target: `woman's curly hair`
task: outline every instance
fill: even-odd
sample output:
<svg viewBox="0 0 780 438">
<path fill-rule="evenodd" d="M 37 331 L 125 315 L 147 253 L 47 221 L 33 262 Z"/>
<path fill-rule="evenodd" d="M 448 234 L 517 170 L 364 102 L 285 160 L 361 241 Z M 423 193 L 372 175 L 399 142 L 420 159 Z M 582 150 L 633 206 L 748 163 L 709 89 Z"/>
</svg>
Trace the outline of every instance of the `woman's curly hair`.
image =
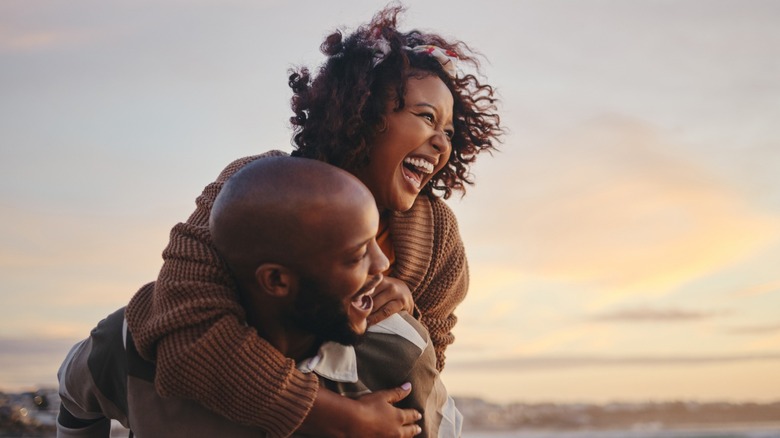
<svg viewBox="0 0 780 438">
<path fill-rule="evenodd" d="M 321 51 L 329 57 L 313 79 L 306 67 L 290 73 L 289 84 L 293 91 L 292 108 L 295 115 L 290 119 L 294 130 L 293 155 L 321 160 L 348 170 L 360 168 L 368 163 L 372 142 L 385 126 L 384 115 L 390 99 L 395 99 L 394 111 L 404 108 L 405 83 L 408 78 L 435 75 L 443 81 L 452 93 L 454 101 L 453 116 L 454 134 L 451 140 L 452 150 L 446 166 L 432 178 L 423 190 L 428 196 L 440 191 L 444 198 L 449 198 L 454 190 L 465 193 L 465 184 L 472 184 L 469 168 L 480 152 L 493 150 L 503 131 L 496 110 L 493 86 L 483 84 L 472 74 L 451 78 L 434 57 L 407 49 L 422 45 L 434 45 L 457 55 L 458 62 L 470 64 L 478 71 L 479 63 L 471 49 L 461 41 L 450 42 L 438 35 L 413 30 L 407 33 L 400 33 L 396 27 L 398 15 L 405 9 L 395 4 L 379 11 L 368 25 L 359 28 L 345 39 L 340 30 L 328 36 L 321 46 Z M 381 45 L 389 45 L 389 50 L 378 64 L 375 60 Z"/>
</svg>

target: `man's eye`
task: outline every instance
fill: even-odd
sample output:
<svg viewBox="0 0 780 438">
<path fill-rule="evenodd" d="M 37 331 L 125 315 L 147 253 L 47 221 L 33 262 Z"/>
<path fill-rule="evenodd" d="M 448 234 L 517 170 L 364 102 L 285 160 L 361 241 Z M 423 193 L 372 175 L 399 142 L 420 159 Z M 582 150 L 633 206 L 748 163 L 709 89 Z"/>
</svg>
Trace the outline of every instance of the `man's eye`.
<svg viewBox="0 0 780 438">
<path fill-rule="evenodd" d="M 352 263 L 355 264 L 359 263 L 364 260 L 368 252 L 366 251 L 364 252 L 356 257 L 356 258 L 352 260 Z"/>
<path fill-rule="evenodd" d="M 444 130 L 445 134 L 447 137 L 447 138 L 451 140 L 454 136 L 454 130 Z"/>
</svg>

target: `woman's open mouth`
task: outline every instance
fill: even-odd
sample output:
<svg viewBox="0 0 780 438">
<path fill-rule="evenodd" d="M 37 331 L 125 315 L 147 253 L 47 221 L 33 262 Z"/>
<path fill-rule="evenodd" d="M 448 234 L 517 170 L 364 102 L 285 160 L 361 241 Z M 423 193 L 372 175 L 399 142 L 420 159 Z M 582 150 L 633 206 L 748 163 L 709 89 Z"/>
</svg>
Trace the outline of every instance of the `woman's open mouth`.
<svg viewBox="0 0 780 438">
<path fill-rule="evenodd" d="M 403 161 L 402 173 L 405 179 L 413 185 L 418 190 L 420 190 L 426 177 L 434 172 L 434 164 L 424 159 L 415 157 L 406 157 Z"/>
</svg>

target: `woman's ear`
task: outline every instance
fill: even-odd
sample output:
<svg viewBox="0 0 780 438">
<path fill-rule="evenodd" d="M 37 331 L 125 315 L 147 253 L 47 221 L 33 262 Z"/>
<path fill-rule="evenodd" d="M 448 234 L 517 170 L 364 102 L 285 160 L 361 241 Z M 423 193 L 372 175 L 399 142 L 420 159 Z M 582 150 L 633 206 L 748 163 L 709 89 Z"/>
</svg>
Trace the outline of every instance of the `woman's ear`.
<svg viewBox="0 0 780 438">
<path fill-rule="evenodd" d="M 382 122 L 377 131 L 379 133 L 383 133 L 387 131 L 389 124 L 388 126 L 388 121 L 386 115 L 382 114 L 381 117 Z"/>
<path fill-rule="evenodd" d="M 296 282 L 296 278 L 292 271 L 286 267 L 275 263 L 263 263 L 255 271 L 255 279 L 260 290 L 264 293 L 272 297 L 283 298 L 290 296 L 293 292 Z"/>
</svg>

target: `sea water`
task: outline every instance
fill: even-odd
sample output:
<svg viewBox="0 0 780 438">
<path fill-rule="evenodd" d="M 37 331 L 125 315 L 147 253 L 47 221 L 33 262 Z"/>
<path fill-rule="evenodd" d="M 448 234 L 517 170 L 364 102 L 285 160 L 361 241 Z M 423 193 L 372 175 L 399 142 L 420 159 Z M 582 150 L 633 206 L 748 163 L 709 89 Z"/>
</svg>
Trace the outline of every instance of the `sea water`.
<svg viewBox="0 0 780 438">
<path fill-rule="evenodd" d="M 620 430 L 598 431 L 531 431 L 527 430 L 519 431 L 485 432 L 469 432 L 463 433 L 462 438 L 780 438 L 780 424 L 761 426 L 736 426 L 702 429 L 656 430 Z"/>
</svg>

